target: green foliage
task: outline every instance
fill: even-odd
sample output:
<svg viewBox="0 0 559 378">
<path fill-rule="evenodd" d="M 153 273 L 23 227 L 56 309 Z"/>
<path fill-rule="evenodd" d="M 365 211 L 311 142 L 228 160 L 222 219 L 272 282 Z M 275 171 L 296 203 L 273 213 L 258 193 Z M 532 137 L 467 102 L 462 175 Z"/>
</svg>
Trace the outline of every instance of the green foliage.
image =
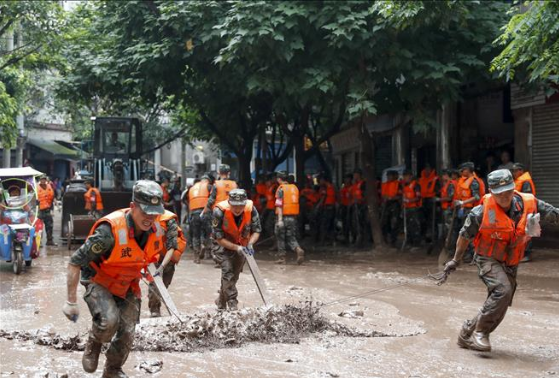
<svg viewBox="0 0 559 378">
<path fill-rule="evenodd" d="M 508 81 L 516 80 L 522 83 L 545 85 L 550 93 L 557 89 L 559 82 L 559 3 L 555 1 L 531 1 L 519 6 L 514 7 L 511 11 L 514 15 L 506 26 L 502 35 L 496 40 L 496 44 L 504 47 L 500 54 L 493 60 L 491 69 L 497 72 Z"/>
</svg>

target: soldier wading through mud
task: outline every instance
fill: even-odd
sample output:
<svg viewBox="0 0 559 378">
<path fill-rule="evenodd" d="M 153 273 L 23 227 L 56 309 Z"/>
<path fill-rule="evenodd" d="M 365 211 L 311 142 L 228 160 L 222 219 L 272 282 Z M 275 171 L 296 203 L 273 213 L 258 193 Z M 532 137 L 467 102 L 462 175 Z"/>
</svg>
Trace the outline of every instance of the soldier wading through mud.
<svg viewBox="0 0 559 378">
<path fill-rule="evenodd" d="M 245 262 L 244 252 L 246 248 L 250 253 L 254 253 L 253 245 L 258 241 L 261 231 L 261 225 L 259 215 L 252 201 L 247 199 L 247 192 L 242 189 L 234 189 L 229 194 L 229 199 L 218 203 L 213 213 L 213 234 L 220 248 L 215 257 L 221 267 L 221 286 L 216 303 L 218 309 L 223 310 L 227 307 L 233 311 L 237 310 L 238 296 L 236 285 Z"/>
<path fill-rule="evenodd" d="M 461 261 L 472 238 L 475 250 L 474 261 L 478 268 L 480 278 L 488 288 L 488 297 L 477 315 L 472 319 L 465 322 L 459 334 L 458 343 L 460 347 L 486 352 L 491 351 L 489 336 L 503 320 L 508 308 L 511 304 L 516 288 L 516 277 L 518 265 L 523 256 L 527 244 L 532 236 L 539 236 L 539 224 L 531 218 L 539 213 L 545 222 L 559 223 L 559 209 L 537 199 L 531 194 L 521 193 L 514 190 L 514 182 L 511 172 L 507 169 L 500 169 L 488 174 L 488 183 L 491 194 L 484 196 L 482 203 L 469 213 L 459 235 L 454 258 L 445 264 L 444 271 L 448 273 L 454 271 Z"/>
<path fill-rule="evenodd" d="M 164 231 L 157 220 L 159 215 L 164 213 L 162 202 L 163 193 L 159 185 L 153 181 L 141 180 L 134 185 L 130 208 L 118 210 L 102 218 L 96 222 L 85 243 L 71 256 L 67 276 L 67 301 L 62 310 L 68 319 L 76 321 L 79 314 L 77 302 L 77 286 L 79 280 L 86 288 L 84 299 L 90 310 L 93 322 L 82 360 L 83 369 L 89 373 L 96 372 L 102 344 L 111 342 L 106 354 L 105 370 L 101 378 L 122 378 L 127 376 L 122 369 L 133 343 L 136 324 L 140 318 L 141 294 L 139 283 L 141 272 L 148 264 L 158 260 L 158 254 L 165 254 Z"/>
</svg>

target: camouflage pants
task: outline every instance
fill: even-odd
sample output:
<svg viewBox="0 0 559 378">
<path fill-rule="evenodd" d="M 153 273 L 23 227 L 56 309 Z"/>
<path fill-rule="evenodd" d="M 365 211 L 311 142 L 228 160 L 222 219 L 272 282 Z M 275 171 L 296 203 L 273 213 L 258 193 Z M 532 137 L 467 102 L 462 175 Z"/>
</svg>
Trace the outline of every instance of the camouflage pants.
<svg viewBox="0 0 559 378">
<path fill-rule="evenodd" d="M 53 222 L 52 211 L 50 210 L 39 210 L 38 214 L 38 218 L 42 220 L 45 226 L 45 228 L 47 235 L 47 240 L 52 240 L 53 238 Z"/>
<path fill-rule="evenodd" d="M 474 260 L 478 268 L 480 278 L 486 286 L 488 291 L 488 296 L 480 311 L 473 319 L 468 322 L 471 328 L 470 331 L 476 330 L 488 334 L 492 333 L 504 319 L 509 306 L 511 306 L 517 285 L 516 280 L 517 270 L 517 266 L 508 266 L 491 258 L 483 256 L 475 255 Z"/>
<path fill-rule="evenodd" d="M 195 210 L 190 214 L 189 221 L 189 227 L 190 245 L 194 251 L 200 251 L 202 247 L 206 245 L 208 241 L 209 233 L 208 223 L 207 218 L 210 218 L 206 213 L 204 219 L 201 219 L 200 216 L 201 210 Z"/>
<path fill-rule="evenodd" d="M 349 240 L 349 236 L 351 224 L 350 214 L 350 210 L 349 206 L 343 206 L 343 205 L 339 207 L 338 218 L 342 223 L 342 231 L 344 242 L 348 242 Z"/>
<path fill-rule="evenodd" d="M 149 283 L 148 300 L 148 306 L 151 313 L 155 313 L 160 312 L 161 304 L 160 294 L 159 293 L 154 282 Z M 175 271 L 175 264 L 171 260 L 165 267 L 161 276 L 163 282 L 166 288 L 168 288 L 172 281 Z M 155 266 L 159 267 L 164 257 L 163 255 L 160 260 Z"/>
<path fill-rule="evenodd" d="M 443 214 L 443 234 L 442 236 L 444 241 L 446 241 L 446 238 L 450 229 L 452 228 L 452 232 L 450 236 L 449 253 L 453 254 L 456 246 L 456 242 L 458 235 L 459 230 L 458 225 L 460 222 L 455 215 L 454 224 L 452 223 L 453 209 L 450 208 L 442 210 Z"/>
<path fill-rule="evenodd" d="M 263 232 L 266 236 L 270 236 L 273 235 L 274 230 L 275 218 L 275 210 L 273 209 L 264 209 L 262 217 L 262 226 Z"/>
<path fill-rule="evenodd" d="M 318 238 L 320 243 L 324 243 L 328 239 L 335 239 L 334 219 L 335 217 L 335 207 L 332 205 L 326 205 L 318 212 L 319 233 Z"/>
<path fill-rule="evenodd" d="M 437 225 L 438 211 L 436 202 L 431 198 L 425 198 L 422 202 L 422 213 L 423 219 L 421 232 L 425 239 L 437 238 Z M 433 231 L 433 221 L 435 226 Z"/>
<path fill-rule="evenodd" d="M 92 327 L 90 334 L 97 342 L 104 343 L 110 342 L 110 346 L 106 352 L 106 367 L 113 368 L 118 368 L 123 366 L 126 361 L 134 340 L 135 326 L 139 322 L 141 301 L 129 290 L 125 299 L 113 295 L 105 288 L 95 283 L 91 283 L 86 286 L 86 291 L 84 295 L 84 300 L 87 304 L 92 317 Z"/>
<path fill-rule="evenodd" d="M 384 205 L 384 209 L 381 210 L 381 222 L 383 233 L 387 241 L 391 244 L 395 244 L 400 230 L 399 222 L 400 218 L 400 203 L 397 201 L 389 201 Z"/>
<path fill-rule="evenodd" d="M 407 241 L 410 245 L 415 246 L 419 245 L 421 241 L 421 208 L 409 208 L 405 210 L 405 221 L 407 229 Z M 401 212 L 404 214 L 404 211 Z"/>
<path fill-rule="evenodd" d="M 279 227 L 276 223 L 275 229 L 275 233 L 277 241 L 278 251 L 280 256 L 285 257 L 287 251 L 287 247 L 293 251 L 300 246 L 299 245 L 297 239 L 297 234 L 298 222 L 296 216 L 284 216 L 283 219 L 284 227 Z"/>
<path fill-rule="evenodd" d="M 215 253 L 215 258 L 221 267 L 221 285 L 219 293 L 219 301 L 223 308 L 225 304 L 237 304 L 238 291 L 236 287 L 236 284 L 242 271 L 245 261 L 245 257 L 239 253 L 222 248 Z"/>
<path fill-rule="evenodd" d="M 350 208 L 351 228 L 352 232 L 353 240 L 359 244 L 362 244 L 370 238 L 370 230 L 368 218 L 368 209 L 367 205 L 363 204 L 356 205 L 352 205 Z"/>
</svg>

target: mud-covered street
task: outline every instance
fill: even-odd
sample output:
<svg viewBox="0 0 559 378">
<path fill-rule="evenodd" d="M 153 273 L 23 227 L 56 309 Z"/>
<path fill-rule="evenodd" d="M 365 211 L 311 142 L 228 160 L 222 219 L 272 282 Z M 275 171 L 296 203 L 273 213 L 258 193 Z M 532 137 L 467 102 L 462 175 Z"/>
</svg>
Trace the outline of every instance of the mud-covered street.
<svg viewBox="0 0 559 378">
<path fill-rule="evenodd" d="M 131 377 L 258 377 L 463 377 L 547 377 L 559 374 L 559 250 L 536 250 L 535 261 L 520 267 L 518 292 L 504 322 L 492 336 L 493 353 L 484 354 L 461 349 L 456 346 L 456 336 L 463 321 L 475 314 L 487 294 L 473 266 L 463 266 L 441 288 L 421 276 L 436 269 L 436 257 L 392 251 L 381 253 L 330 248 L 324 252 L 310 252 L 308 261 L 301 267 L 291 261 L 286 267 L 272 264 L 273 255 L 263 251 L 257 259 L 276 308 L 255 310 L 262 303 L 247 267 L 239 282 L 241 309 L 236 319 L 228 320 L 230 324 L 249 318 L 256 319 L 263 314 L 275 322 L 281 321 L 285 303 L 305 307 L 305 302 L 326 303 L 385 287 L 393 289 L 373 293 L 368 296 L 322 307 L 317 315 L 331 322 L 330 329 L 305 325 L 298 335 L 296 321 L 278 326 L 276 332 L 291 332 L 288 338 L 259 336 L 258 330 L 235 328 L 234 336 L 242 339 L 242 332 L 250 332 L 250 338 L 213 344 L 195 343 L 185 352 L 153 352 L 148 339 L 160 340 L 169 322 L 176 325 L 172 318 L 150 319 L 146 297 L 143 302 L 141 325 L 138 329 L 141 347 L 132 352 L 124 368 Z M 73 337 L 87 332 L 91 319 L 85 303 L 80 299 L 81 316 L 76 324 L 68 322 L 60 310 L 65 300 L 65 268 L 71 253 L 62 247 L 48 249 L 47 256 L 35 260 L 32 267 L 19 276 L 13 275 L 10 264 L 2 263 L 0 267 L 0 316 L 3 335 L 0 341 L 1 376 L 26 377 L 67 377 L 101 376 L 101 369 L 93 375 L 85 374 L 81 367 L 81 351 L 61 350 L 20 338 L 10 339 L 14 334 L 39 335 L 35 340 L 47 337 Z M 185 319 L 216 319 L 214 301 L 219 281 L 219 272 L 208 259 L 195 266 L 188 254 L 178 266 L 170 292 Z M 300 315 L 289 313 L 293 319 L 300 321 Z M 148 289 L 142 283 L 144 298 Z M 226 324 L 220 331 L 228 333 Z M 343 328 L 352 332 L 336 332 Z M 251 325 L 259 328 L 257 320 Z"/>
</svg>

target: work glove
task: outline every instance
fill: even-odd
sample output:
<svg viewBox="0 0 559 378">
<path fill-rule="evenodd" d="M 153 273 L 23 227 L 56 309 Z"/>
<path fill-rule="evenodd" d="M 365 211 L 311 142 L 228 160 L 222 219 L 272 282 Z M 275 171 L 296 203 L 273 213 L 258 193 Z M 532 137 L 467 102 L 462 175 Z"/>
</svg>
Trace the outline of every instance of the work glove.
<svg viewBox="0 0 559 378">
<path fill-rule="evenodd" d="M 79 316 L 79 311 L 78 304 L 67 301 L 66 301 L 64 305 L 62 310 L 65 316 L 70 320 L 74 322 L 76 322 Z"/>
<path fill-rule="evenodd" d="M 201 221 L 204 221 L 205 217 L 205 213 L 203 212 L 201 212 L 199 216 Z"/>
<path fill-rule="evenodd" d="M 247 254 L 251 256 L 253 256 L 255 252 L 252 244 L 248 244 L 246 248 Z"/>
<path fill-rule="evenodd" d="M 165 267 L 161 265 L 162 266 L 159 266 L 156 270 L 153 275 L 153 277 L 156 277 L 162 275 Z"/>
<path fill-rule="evenodd" d="M 449 273 L 455 271 L 458 266 L 459 266 L 459 262 L 453 259 L 446 263 L 443 270 L 445 273 Z"/>
<path fill-rule="evenodd" d="M 282 221 L 278 221 L 276 224 L 277 227 L 279 228 L 283 228 L 284 226 L 284 222 Z"/>
<path fill-rule="evenodd" d="M 237 251 L 236 249 L 237 253 L 238 253 L 242 255 L 246 247 L 242 246 L 237 246 Z"/>
</svg>

